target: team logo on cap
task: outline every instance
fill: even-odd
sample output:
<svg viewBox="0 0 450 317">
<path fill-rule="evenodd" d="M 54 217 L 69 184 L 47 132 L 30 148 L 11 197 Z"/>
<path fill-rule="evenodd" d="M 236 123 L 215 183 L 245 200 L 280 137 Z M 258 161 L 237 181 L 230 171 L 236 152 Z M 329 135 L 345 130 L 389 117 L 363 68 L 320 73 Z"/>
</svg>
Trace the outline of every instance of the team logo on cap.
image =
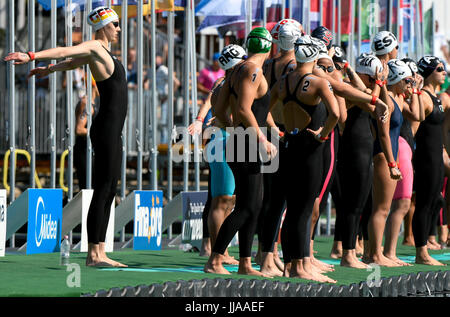
<svg viewBox="0 0 450 317">
<path fill-rule="evenodd" d="M 90 14 L 89 18 L 93 24 L 95 24 L 99 23 L 99 22 L 107 19 L 108 18 L 112 18 L 117 17 L 117 15 L 112 9 L 108 8 L 102 8 Z"/>
<path fill-rule="evenodd" d="M 383 49 L 388 47 L 393 43 L 394 39 L 390 36 L 386 36 L 380 40 L 375 41 L 374 43 L 374 47 L 376 51 L 378 51 L 383 50 Z"/>
<path fill-rule="evenodd" d="M 406 62 L 406 63 L 414 73 L 417 73 L 418 72 L 418 68 L 416 63 L 414 62 L 408 61 L 410 62 Z"/>
<path fill-rule="evenodd" d="M 381 61 L 375 56 L 366 54 L 362 54 L 357 58 L 356 72 L 363 74 L 366 74 L 370 76 L 374 76 L 376 74 L 377 70 L 380 71 L 384 68 L 383 67 Z"/>
<path fill-rule="evenodd" d="M 117 14 L 113 9 L 106 7 L 99 7 L 94 9 L 88 14 L 87 20 L 88 24 L 92 26 L 94 31 L 96 31 L 102 28 L 111 22 L 116 21 L 114 20 L 119 20 L 119 18 Z"/>
<path fill-rule="evenodd" d="M 282 25 L 291 24 L 299 29 L 300 32 L 301 28 L 301 24 L 297 21 L 293 19 L 284 19 L 280 21 L 272 28 L 271 35 L 275 43 L 276 42 L 279 40 L 279 35 L 280 29 L 284 26 Z"/>
<path fill-rule="evenodd" d="M 411 69 L 406 64 L 406 63 L 400 60 L 394 59 L 395 60 L 391 60 L 388 62 L 389 70 L 388 81 L 388 85 L 393 85 L 399 82 L 399 81 L 412 75 Z"/>
<path fill-rule="evenodd" d="M 344 54 L 342 48 L 338 46 L 333 47 L 335 48 L 335 56 L 338 57 L 343 57 Z"/>
<path fill-rule="evenodd" d="M 226 70 L 232 67 L 237 64 L 241 60 L 246 59 L 246 55 L 244 49 L 243 49 L 239 46 L 231 44 L 226 47 L 222 50 L 221 54 L 218 60 L 222 67 L 222 68 Z"/>
<path fill-rule="evenodd" d="M 320 51 L 319 47 L 315 43 L 313 38 L 308 35 L 306 35 L 299 38 L 298 38 L 295 44 L 295 52 L 296 60 L 299 62 L 304 63 L 311 62 L 317 59 L 319 55 Z M 321 43 L 324 45 L 322 42 Z"/>
<path fill-rule="evenodd" d="M 386 31 L 381 31 L 376 35 L 372 44 L 372 50 L 374 50 L 377 54 L 378 55 L 382 54 L 381 55 L 390 53 L 398 44 L 397 40 L 395 36 L 395 35 L 390 32 Z"/>
</svg>

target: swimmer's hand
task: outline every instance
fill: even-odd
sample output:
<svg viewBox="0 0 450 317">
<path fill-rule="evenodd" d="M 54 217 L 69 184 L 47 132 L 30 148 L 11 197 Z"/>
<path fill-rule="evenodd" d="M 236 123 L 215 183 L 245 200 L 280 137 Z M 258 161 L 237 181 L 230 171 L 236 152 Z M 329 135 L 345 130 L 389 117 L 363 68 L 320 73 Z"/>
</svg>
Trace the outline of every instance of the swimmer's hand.
<svg viewBox="0 0 450 317">
<path fill-rule="evenodd" d="M 377 66 L 376 75 L 376 79 L 383 81 L 387 80 L 388 78 L 389 73 L 389 69 L 388 65 L 386 61 L 382 61 L 382 63 L 383 69 L 381 70 L 379 70 Z"/>
<path fill-rule="evenodd" d="M 202 130 L 203 123 L 201 121 L 197 120 L 196 120 L 190 125 L 189 125 L 188 129 L 188 133 L 193 136 L 201 134 Z"/>
<path fill-rule="evenodd" d="M 51 72 L 48 67 L 38 67 L 36 68 L 31 70 L 28 75 L 27 78 L 28 79 L 32 77 L 32 76 L 36 76 L 37 79 L 40 79 L 48 76 Z"/>
<path fill-rule="evenodd" d="M 262 144 L 267 154 L 269 160 L 270 160 L 276 156 L 277 152 L 277 148 L 270 142 L 267 139 L 263 138 L 262 140 Z"/>
<path fill-rule="evenodd" d="M 26 53 L 18 52 L 11 52 L 13 53 L 9 53 L 4 59 L 4 61 L 8 62 L 9 61 L 14 61 L 14 65 L 18 65 L 25 64 L 31 61 L 31 60 L 30 56 Z"/>
<path fill-rule="evenodd" d="M 398 167 L 396 166 L 394 167 L 389 167 L 390 175 L 391 179 L 396 180 L 401 180 L 402 178 L 402 174 Z"/>
<path fill-rule="evenodd" d="M 210 126 L 214 124 L 215 122 L 215 118 L 217 117 L 213 116 L 215 117 L 211 117 L 206 124 L 206 126 Z"/>
<path fill-rule="evenodd" d="M 312 134 L 317 141 L 321 143 L 325 142 L 325 139 L 319 137 L 321 137 L 321 132 L 323 128 L 324 127 L 320 127 L 318 130 L 314 130 L 307 128 L 306 131 Z"/>
<path fill-rule="evenodd" d="M 415 73 L 415 79 L 413 83 L 413 87 L 420 89 L 424 86 L 422 86 L 423 82 L 423 77 L 417 73 Z"/>
<path fill-rule="evenodd" d="M 389 109 L 388 105 L 378 98 L 375 104 L 375 111 L 376 117 L 382 121 L 384 123 L 386 123 L 389 117 Z"/>
</svg>

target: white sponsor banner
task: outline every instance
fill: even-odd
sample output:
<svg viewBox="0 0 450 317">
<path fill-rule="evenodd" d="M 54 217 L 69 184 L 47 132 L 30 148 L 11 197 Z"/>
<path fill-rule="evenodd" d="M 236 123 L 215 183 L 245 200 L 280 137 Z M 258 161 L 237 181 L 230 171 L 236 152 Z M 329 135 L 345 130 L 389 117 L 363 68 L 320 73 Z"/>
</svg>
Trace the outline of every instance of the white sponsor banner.
<svg viewBox="0 0 450 317">
<path fill-rule="evenodd" d="M 93 189 L 83 189 L 82 202 L 82 217 L 81 240 L 81 245 L 80 252 L 87 252 L 88 250 L 87 220 L 87 218 L 93 194 Z M 115 208 L 115 200 L 113 199 L 111 206 L 111 210 L 106 234 L 105 249 L 106 252 L 113 252 L 114 240 L 114 230 Z"/>
</svg>

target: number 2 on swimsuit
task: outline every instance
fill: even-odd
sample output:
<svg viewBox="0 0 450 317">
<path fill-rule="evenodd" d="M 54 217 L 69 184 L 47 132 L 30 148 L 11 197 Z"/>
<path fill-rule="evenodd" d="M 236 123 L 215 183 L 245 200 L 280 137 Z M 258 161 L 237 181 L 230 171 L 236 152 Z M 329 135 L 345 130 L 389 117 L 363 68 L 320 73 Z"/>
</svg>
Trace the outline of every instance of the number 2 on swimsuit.
<svg viewBox="0 0 450 317">
<path fill-rule="evenodd" d="M 301 90 L 306 92 L 310 84 L 310 81 L 306 80 L 302 88 L 303 89 Z"/>
</svg>

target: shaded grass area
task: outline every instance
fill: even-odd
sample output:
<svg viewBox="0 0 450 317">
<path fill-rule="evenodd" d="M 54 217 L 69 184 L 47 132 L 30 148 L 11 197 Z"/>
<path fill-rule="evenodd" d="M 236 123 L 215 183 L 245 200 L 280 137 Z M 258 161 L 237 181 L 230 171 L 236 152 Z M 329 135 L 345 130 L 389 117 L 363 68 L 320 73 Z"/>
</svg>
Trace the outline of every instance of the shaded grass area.
<svg viewBox="0 0 450 317">
<path fill-rule="evenodd" d="M 44 296 L 77 297 L 85 293 L 94 293 L 101 289 L 107 290 L 114 287 L 145 285 L 170 281 L 212 278 L 256 279 L 256 277 L 245 276 L 234 273 L 229 276 L 201 273 L 207 258 L 201 257 L 196 253 L 184 252 L 177 250 L 147 251 L 136 251 L 128 249 L 110 254 L 111 258 L 127 264 L 134 269 L 143 269 L 144 272 L 128 271 L 114 271 L 84 266 L 86 253 L 72 252 L 70 262 L 78 264 L 80 269 L 80 287 L 69 287 L 67 281 L 73 281 L 73 271 L 66 271 L 66 267 L 59 266 L 59 253 L 30 255 L 20 254 L 8 254 L 0 260 L 0 297 L 11 296 L 17 297 L 24 296 Z M 365 281 L 372 272 L 368 271 L 341 267 L 335 263 L 335 271 L 327 274 L 341 285 L 348 285 Z M 381 268 L 381 277 L 386 277 L 417 272 L 450 270 L 449 266 L 445 267 L 435 267 L 415 264 L 410 267 L 388 268 Z M 321 260 L 332 261 L 329 257 L 333 238 L 317 237 L 315 243 L 316 257 Z M 398 257 L 411 257 L 415 255 L 415 248 L 398 245 Z M 431 255 L 446 257 L 445 263 L 450 265 L 450 249 L 438 251 L 430 251 Z M 309 282 L 301 279 L 276 278 L 281 281 L 302 282 Z M 231 247 L 230 254 L 238 258 L 238 247 Z M 155 272 L 145 271 L 145 269 L 154 269 L 159 271 Z M 171 273 L 168 269 L 179 269 Z M 183 267 L 187 272 L 182 271 Z"/>
</svg>

